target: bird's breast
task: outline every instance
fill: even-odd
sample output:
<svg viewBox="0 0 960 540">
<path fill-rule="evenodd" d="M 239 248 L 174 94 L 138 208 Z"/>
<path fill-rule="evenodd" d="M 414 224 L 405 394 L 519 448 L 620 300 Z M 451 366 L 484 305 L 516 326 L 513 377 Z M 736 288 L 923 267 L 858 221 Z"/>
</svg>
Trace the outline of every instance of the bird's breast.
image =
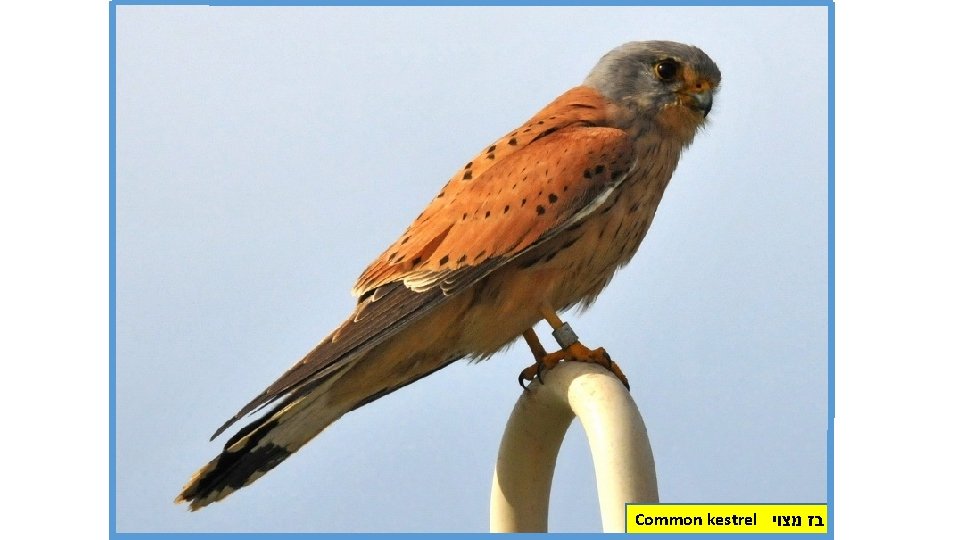
<svg viewBox="0 0 960 540">
<path fill-rule="evenodd" d="M 610 281 L 617 269 L 627 263 L 636 252 L 647 232 L 679 157 L 679 148 L 675 154 L 667 151 L 660 145 L 649 150 L 638 149 L 638 164 L 610 196 L 579 222 L 572 224 L 552 238 L 512 261 L 479 283 L 473 289 L 470 306 L 462 321 L 469 330 L 464 342 L 472 354 L 491 354 L 541 319 L 539 308 L 546 304 L 560 311 L 578 304 L 589 305 Z"/>
<path fill-rule="evenodd" d="M 653 220 L 657 208 L 679 159 L 679 149 L 661 144 L 643 145 L 641 140 L 637 149 L 638 161 L 630 174 L 604 204 L 600 206 L 579 224 L 572 227 L 550 242 L 542 258 L 544 270 L 552 269 L 563 278 L 556 280 L 551 300 L 553 305 L 562 309 L 581 303 L 589 305 L 610 281 L 616 271 L 630 260 L 637 251 Z"/>
</svg>

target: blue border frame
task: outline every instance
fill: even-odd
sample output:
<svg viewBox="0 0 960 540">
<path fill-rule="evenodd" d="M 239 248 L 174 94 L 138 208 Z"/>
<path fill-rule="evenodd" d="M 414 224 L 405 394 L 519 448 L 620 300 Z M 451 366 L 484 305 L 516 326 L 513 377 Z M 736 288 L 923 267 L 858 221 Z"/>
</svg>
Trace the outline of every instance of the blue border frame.
<svg viewBox="0 0 960 540">
<path fill-rule="evenodd" d="M 109 4 L 109 261 L 109 446 L 109 535 L 111 539 L 128 538 L 147 539 L 176 537 L 181 538 L 230 538 L 242 535 L 246 538 L 283 538 L 308 535 L 363 537 L 381 535 L 338 533 L 119 533 L 116 529 L 116 226 L 116 6 L 138 5 L 275 6 L 437 6 L 629 6 L 633 5 L 671 7 L 699 6 L 722 7 L 768 6 L 773 7 L 826 7 L 828 11 L 828 217 L 828 350 L 827 489 L 828 534 L 720 534 L 720 538 L 781 539 L 790 538 L 833 539 L 836 525 L 834 508 L 834 429 L 835 407 L 835 7 L 832 0 L 732 0 L 720 1 L 698 0 L 608 0 L 595 3 L 573 0 L 527 0 L 521 3 L 499 0 L 486 3 L 466 0 L 389 2 L 385 1 L 322 2 L 315 0 L 286 0 L 271 2 L 267 0 L 227 0 L 202 2 L 186 0 L 111 0 Z M 653 534 L 640 537 L 677 539 L 710 537 L 716 535 L 694 534 Z M 551 533 L 551 536 L 583 538 L 584 534 Z M 392 533 L 396 536 L 415 537 L 424 533 Z M 456 536 L 486 536 L 490 533 L 456 534 Z M 529 533 L 515 536 L 536 536 Z"/>
<path fill-rule="evenodd" d="M 827 474 L 827 493 L 829 537 L 833 538 L 835 526 L 834 487 L 834 433 L 835 405 L 835 8 L 832 1 L 828 0 L 828 115 L 827 151 L 828 155 L 828 269 L 828 352 L 828 399 Z"/>
</svg>

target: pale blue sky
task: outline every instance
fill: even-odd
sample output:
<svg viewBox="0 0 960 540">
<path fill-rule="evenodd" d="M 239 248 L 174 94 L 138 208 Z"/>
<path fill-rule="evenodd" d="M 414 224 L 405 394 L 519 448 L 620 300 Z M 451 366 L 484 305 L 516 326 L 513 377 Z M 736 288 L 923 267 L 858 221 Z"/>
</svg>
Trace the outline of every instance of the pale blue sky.
<svg viewBox="0 0 960 540">
<path fill-rule="evenodd" d="M 405 227 L 464 160 L 582 79 L 602 53 L 628 40 L 668 39 L 696 44 L 713 57 L 724 74 L 710 124 L 683 158 L 642 248 L 588 313 L 567 317 L 587 344 L 606 347 L 628 373 L 650 433 L 663 502 L 823 502 L 826 498 L 827 319 L 827 8 L 247 8 L 117 7 L 117 527 L 119 531 L 485 531 L 492 469 L 502 429 L 519 392 L 515 375 L 530 362 L 529 353 L 519 346 L 480 365 L 457 364 L 345 417 L 270 474 L 222 502 L 192 515 L 171 501 L 186 478 L 222 448 L 206 441 L 212 431 L 314 345 L 350 311 L 352 280 Z M 577 424 L 562 449 L 552 497 L 551 531 L 599 531 L 589 450 Z"/>
</svg>

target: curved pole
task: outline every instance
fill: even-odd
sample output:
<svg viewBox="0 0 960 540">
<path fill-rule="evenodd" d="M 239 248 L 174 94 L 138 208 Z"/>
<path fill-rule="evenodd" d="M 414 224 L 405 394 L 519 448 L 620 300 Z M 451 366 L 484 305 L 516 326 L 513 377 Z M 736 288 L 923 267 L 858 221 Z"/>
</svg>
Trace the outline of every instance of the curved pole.
<svg viewBox="0 0 960 540">
<path fill-rule="evenodd" d="M 545 374 L 546 384 L 534 383 L 518 400 L 504 432 L 494 473 L 490 509 L 490 532 L 546 532 L 550 490 L 557 456 L 565 434 L 575 416 L 579 417 L 587 435 L 593 459 L 604 532 L 625 532 L 625 502 L 659 502 L 653 455 L 638 407 L 620 381 L 602 366 L 579 362 L 562 362 Z"/>
</svg>

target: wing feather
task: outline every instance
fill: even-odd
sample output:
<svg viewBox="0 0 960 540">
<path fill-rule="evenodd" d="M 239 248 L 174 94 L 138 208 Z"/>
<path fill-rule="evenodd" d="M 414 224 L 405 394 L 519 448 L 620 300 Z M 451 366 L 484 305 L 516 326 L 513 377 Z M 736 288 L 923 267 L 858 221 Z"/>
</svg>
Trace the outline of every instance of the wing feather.
<svg viewBox="0 0 960 540">
<path fill-rule="evenodd" d="M 491 272 L 568 227 L 574 226 L 606 199 L 633 166 L 632 147 L 627 133 L 607 125 L 605 100 L 592 89 L 578 87 L 564 94 L 519 128 L 488 147 L 454 177 L 404 234 L 362 273 L 353 291 L 360 298 L 354 314 L 314 349 L 216 431 L 214 438 L 246 415 L 280 399 L 301 396 L 351 364 L 376 345 L 393 336 L 441 302 L 473 285 Z"/>
<path fill-rule="evenodd" d="M 632 147 L 629 136 L 621 130 L 609 126 L 606 118 L 607 102 L 592 89 L 578 87 L 564 94 L 521 127 L 489 146 L 453 178 L 399 239 L 365 270 L 355 285 L 354 294 L 361 296 L 386 283 L 401 281 L 418 290 L 425 290 L 442 280 L 448 283 L 459 282 L 456 273 L 490 259 L 514 257 L 551 233 L 563 230 L 575 216 L 609 186 L 620 180 L 632 164 Z"/>
<path fill-rule="evenodd" d="M 346 366 L 351 359 L 359 357 L 375 345 L 392 336 L 417 319 L 420 314 L 442 299 L 443 293 L 439 289 L 418 294 L 399 283 L 392 283 L 378 289 L 376 295 L 371 295 L 360 302 L 351 317 L 273 383 L 216 430 L 211 439 L 215 438 L 241 418 L 317 380 L 332 374 Z"/>
</svg>

